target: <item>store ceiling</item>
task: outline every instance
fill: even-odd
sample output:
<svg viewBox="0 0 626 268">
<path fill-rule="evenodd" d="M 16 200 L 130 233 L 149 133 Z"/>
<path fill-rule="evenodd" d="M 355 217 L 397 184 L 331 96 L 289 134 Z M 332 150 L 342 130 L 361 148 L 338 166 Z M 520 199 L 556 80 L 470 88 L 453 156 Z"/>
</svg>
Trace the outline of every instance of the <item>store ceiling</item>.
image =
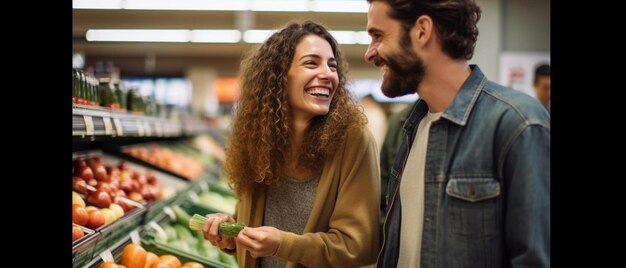
<svg viewBox="0 0 626 268">
<path fill-rule="evenodd" d="M 73 51 L 85 53 L 86 66 L 92 65 L 97 61 L 113 61 L 115 65 L 120 67 L 122 75 L 131 76 L 178 76 L 183 75 L 187 67 L 201 65 L 215 65 L 219 75 L 236 75 L 241 55 L 255 45 L 242 42 L 235 44 L 183 43 L 97 42 L 88 42 L 85 38 L 86 31 L 90 29 L 237 29 L 241 23 L 239 11 L 190 11 L 136 10 L 113 10 L 73 9 Z M 251 29 L 277 29 L 292 20 L 300 21 L 309 19 L 323 24 L 332 30 L 341 30 L 364 31 L 367 20 L 366 13 L 325 13 L 303 12 L 251 12 Z M 362 58 L 367 45 L 341 45 L 341 49 L 351 66 L 362 66 L 366 65 Z M 147 68 L 146 60 L 155 60 L 154 69 Z"/>
</svg>

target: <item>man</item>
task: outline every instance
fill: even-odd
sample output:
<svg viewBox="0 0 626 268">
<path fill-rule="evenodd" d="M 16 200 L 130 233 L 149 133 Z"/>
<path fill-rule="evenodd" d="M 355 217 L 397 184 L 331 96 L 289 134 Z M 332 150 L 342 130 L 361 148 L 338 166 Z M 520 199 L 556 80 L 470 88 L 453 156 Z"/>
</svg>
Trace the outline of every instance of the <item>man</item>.
<svg viewBox="0 0 626 268">
<path fill-rule="evenodd" d="M 384 70 L 382 88 L 384 95 L 392 97 L 415 93 L 420 97 L 403 126 L 403 140 L 397 152 L 388 185 L 387 205 L 388 210 L 384 225 L 383 245 L 378 258 L 378 267 L 550 267 L 550 124 L 548 112 L 533 97 L 489 81 L 478 67 L 467 62 L 472 56 L 478 34 L 477 24 L 481 11 L 473 0 L 368 0 L 369 4 L 367 30 L 372 39 L 364 58 Z"/>
<path fill-rule="evenodd" d="M 547 110 L 550 111 L 550 65 L 545 64 L 541 64 L 535 69 L 533 86 L 536 94 L 536 97 Z"/>
</svg>

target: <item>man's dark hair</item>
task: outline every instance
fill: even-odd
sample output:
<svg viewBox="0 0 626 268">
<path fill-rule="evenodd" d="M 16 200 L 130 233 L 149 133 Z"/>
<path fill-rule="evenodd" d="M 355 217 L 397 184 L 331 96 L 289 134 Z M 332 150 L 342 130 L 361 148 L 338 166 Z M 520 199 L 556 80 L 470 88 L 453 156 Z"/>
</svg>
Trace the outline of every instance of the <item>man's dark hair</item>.
<svg viewBox="0 0 626 268">
<path fill-rule="evenodd" d="M 550 76 L 550 65 L 546 64 L 542 64 L 537 67 L 536 66 L 534 77 L 534 84 L 537 84 L 538 81 L 541 76 Z"/>
<path fill-rule="evenodd" d="M 404 32 L 404 37 L 409 40 L 401 40 L 405 43 L 411 43 L 408 34 L 418 18 L 423 15 L 429 16 L 433 21 L 437 33 L 441 41 L 443 51 L 454 59 L 458 59 L 463 58 L 467 60 L 472 59 L 478 34 L 477 22 L 480 20 L 481 10 L 474 0 L 367 0 L 369 4 L 373 1 L 382 1 L 387 3 L 391 9 L 389 16 L 399 21 L 402 25 Z"/>
</svg>

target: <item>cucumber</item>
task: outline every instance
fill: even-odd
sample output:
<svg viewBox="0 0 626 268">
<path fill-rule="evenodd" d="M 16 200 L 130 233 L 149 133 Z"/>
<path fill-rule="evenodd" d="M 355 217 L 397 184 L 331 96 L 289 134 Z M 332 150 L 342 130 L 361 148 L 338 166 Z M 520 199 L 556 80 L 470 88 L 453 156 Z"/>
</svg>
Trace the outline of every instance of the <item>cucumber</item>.
<svg viewBox="0 0 626 268">
<path fill-rule="evenodd" d="M 218 234 L 222 236 L 230 237 L 234 237 L 246 226 L 242 223 L 232 222 L 224 222 L 219 224 L 218 229 Z"/>
</svg>

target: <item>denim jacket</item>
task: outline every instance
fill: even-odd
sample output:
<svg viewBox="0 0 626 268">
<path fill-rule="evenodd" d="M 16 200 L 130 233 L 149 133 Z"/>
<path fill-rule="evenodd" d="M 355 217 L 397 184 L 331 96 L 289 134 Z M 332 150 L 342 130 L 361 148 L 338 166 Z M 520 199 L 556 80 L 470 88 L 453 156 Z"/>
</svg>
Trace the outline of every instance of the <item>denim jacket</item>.
<svg viewBox="0 0 626 268">
<path fill-rule="evenodd" d="M 432 124 L 429 134 L 425 173 L 423 238 L 421 244 L 421 268 L 442 267 L 450 268 L 459 267 L 550 267 L 550 120 L 548 112 L 532 97 L 489 81 L 476 65 L 471 65 L 472 72 L 440 119 Z M 419 99 L 403 127 L 403 140 L 398 151 L 388 184 L 387 204 L 388 212 L 385 218 L 383 244 L 378 259 L 378 267 L 397 267 L 401 225 L 401 205 L 399 193 L 404 166 L 414 167 L 414 163 L 406 163 L 419 123 L 428 111 L 428 105 Z"/>
</svg>

